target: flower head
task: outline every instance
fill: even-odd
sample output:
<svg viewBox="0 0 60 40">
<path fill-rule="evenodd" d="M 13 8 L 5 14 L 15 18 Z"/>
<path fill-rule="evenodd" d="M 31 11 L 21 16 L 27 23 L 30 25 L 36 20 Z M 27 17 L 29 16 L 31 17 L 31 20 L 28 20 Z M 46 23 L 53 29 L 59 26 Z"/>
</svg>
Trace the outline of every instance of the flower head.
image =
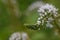
<svg viewBox="0 0 60 40">
<path fill-rule="evenodd" d="M 38 13 L 39 11 L 39 16 L 37 22 L 38 25 L 40 25 L 41 23 L 42 27 L 45 22 L 46 26 L 47 27 L 53 28 L 52 27 L 54 26 L 50 23 L 55 19 L 53 18 L 59 16 L 57 15 L 58 13 L 57 14 L 58 9 L 54 6 L 49 4 L 44 4 L 46 5 L 43 5 L 39 8 Z"/>
<path fill-rule="evenodd" d="M 16 32 L 14 33 L 13 33 L 9 39 L 10 40 L 22 40 L 20 39 L 24 40 L 27 40 L 28 38 L 28 34 L 24 32 L 18 33 L 20 32 Z"/>
<path fill-rule="evenodd" d="M 48 11 L 48 13 L 52 13 L 50 12 L 55 13 L 59 10 L 56 8 L 55 7 L 55 6 L 48 4 L 44 4 L 46 5 L 41 6 L 38 11 L 39 12 L 45 13 L 45 11 Z"/>
<path fill-rule="evenodd" d="M 21 36 L 19 32 L 15 32 L 17 33 L 13 33 L 9 39 L 10 40 L 20 40 L 21 38 Z"/>
</svg>

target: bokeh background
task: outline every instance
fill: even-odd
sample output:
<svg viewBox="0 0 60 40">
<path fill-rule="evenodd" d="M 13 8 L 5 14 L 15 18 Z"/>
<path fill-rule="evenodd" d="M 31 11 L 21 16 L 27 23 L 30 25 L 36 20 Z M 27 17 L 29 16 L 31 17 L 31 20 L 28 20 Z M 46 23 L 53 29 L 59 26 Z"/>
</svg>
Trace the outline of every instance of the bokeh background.
<svg viewBox="0 0 60 40">
<path fill-rule="evenodd" d="M 45 3 L 49 3 L 54 5 L 59 9 L 58 13 L 60 13 L 60 0 L 14 0 L 16 1 L 8 0 L 0 0 L 0 40 L 9 40 L 10 35 L 14 32 L 27 32 L 30 38 L 30 40 L 60 40 L 60 31 L 58 31 L 58 35 L 56 36 L 54 33 L 54 30 L 52 29 L 47 28 L 47 30 L 41 30 L 39 31 L 35 30 L 31 30 L 27 28 L 24 24 L 31 24 L 29 25 L 36 23 L 37 17 L 38 19 L 38 14 L 36 13 L 38 13 L 36 9 L 32 10 L 33 11 L 28 11 L 28 7 L 35 2 L 40 1 L 44 2 Z M 55 30 L 55 31 L 58 30 L 59 30 L 59 28 Z M 60 27 L 59 23 L 60 25 L 60 23 L 57 22 Z M 56 21 L 58 21 L 57 19 Z"/>
</svg>

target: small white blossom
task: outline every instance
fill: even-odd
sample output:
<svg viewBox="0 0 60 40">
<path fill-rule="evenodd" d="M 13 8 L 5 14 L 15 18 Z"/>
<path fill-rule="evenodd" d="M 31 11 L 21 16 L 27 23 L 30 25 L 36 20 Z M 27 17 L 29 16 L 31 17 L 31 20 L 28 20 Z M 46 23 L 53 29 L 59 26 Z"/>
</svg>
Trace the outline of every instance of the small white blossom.
<svg viewBox="0 0 60 40">
<path fill-rule="evenodd" d="M 38 10 L 38 12 L 44 13 L 44 9 L 40 8 L 42 9 Z"/>
<path fill-rule="evenodd" d="M 44 20 L 42 20 L 42 26 L 44 24 Z"/>
<path fill-rule="evenodd" d="M 42 16 L 40 17 L 44 17 L 46 15 L 42 13 L 38 15 Z"/>
<path fill-rule="evenodd" d="M 41 16 L 40 18 L 42 19 L 44 17 Z"/>
<path fill-rule="evenodd" d="M 52 24 L 48 23 L 47 22 L 46 27 L 52 28 L 54 26 Z"/>
<path fill-rule="evenodd" d="M 43 25 L 45 22 L 47 22 L 46 26 L 52 28 L 54 26 L 51 23 L 55 19 L 53 17 L 57 17 L 58 15 L 57 15 L 58 14 L 57 11 L 59 10 L 54 6 L 49 4 L 42 5 L 41 7 L 39 8 L 39 10 L 38 10 L 39 13 L 38 14 L 39 14 L 39 17 L 37 23 L 39 25 L 41 24 Z M 54 16 L 52 17 L 52 16 Z M 46 17 L 46 18 L 45 18 Z"/>
<path fill-rule="evenodd" d="M 47 15 L 47 12 L 45 12 L 45 15 Z"/>
<path fill-rule="evenodd" d="M 38 18 L 38 20 L 41 20 L 41 18 Z"/>
<path fill-rule="evenodd" d="M 51 16 L 50 18 L 49 16 L 48 21 L 50 21 L 50 22 L 54 20 Z"/>
<path fill-rule="evenodd" d="M 43 16 L 45 14 L 41 13 L 40 12 L 39 16 Z"/>
<path fill-rule="evenodd" d="M 10 36 L 9 40 L 22 40 L 20 39 L 24 40 L 27 40 L 28 38 L 28 37 L 27 33 L 23 32 L 19 33 L 20 32 L 16 32 L 14 33 Z"/>
<path fill-rule="evenodd" d="M 19 32 L 15 32 L 17 33 L 13 33 L 9 39 L 10 40 L 20 40 L 21 38 L 21 36 Z"/>
<path fill-rule="evenodd" d="M 41 1 L 35 1 L 37 2 L 33 2 L 28 8 L 29 11 L 31 11 L 42 6 L 43 5 L 45 4 Z"/>
<path fill-rule="evenodd" d="M 45 13 L 46 10 L 48 13 L 53 13 L 53 15 L 56 14 L 57 10 L 58 11 L 57 7 L 56 9 L 55 6 L 48 4 L 44 4 L 46 5 L 41 6 L 38 11 L 38 12 L 43 13 Z"/>
<path fill-rule="evenodd" d="M 27 40 L 28 35 L 26 35 L 28 34 L 23 32 L 22 35 L 22 40 Z"/>
<path fill-rule="evenodd" d="M 41 21 L 37 21 L 37 24 L 40 25 Z"/>
</svg>

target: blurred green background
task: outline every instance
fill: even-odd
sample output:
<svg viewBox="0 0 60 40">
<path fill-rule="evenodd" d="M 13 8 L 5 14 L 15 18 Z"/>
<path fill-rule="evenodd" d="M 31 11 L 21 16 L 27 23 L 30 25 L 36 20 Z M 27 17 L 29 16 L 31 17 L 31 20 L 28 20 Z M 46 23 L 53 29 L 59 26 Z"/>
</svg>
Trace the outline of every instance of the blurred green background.
<svg viewBox="0 0 60 40">
<path fill-rule="evenodd" d="M 0 0 L 0 40 L 9 40 L 10 35 L 12 34 L 13 32 L 22 32 L 23 31 L 23 32 L 27 32 L 29 34 L 31 40 L 60 40 L 60 35 L 56 36 L 54 35 L 54 33 L 53 33 L 53 29 L 41 30 L 40 31 L 36 31 L 36 30 L 30 30 L 24 26 L 24 24 L 33 24 L 36 23 L 36 21 L 38 17 L 37 10 L 34 10 L 30 12 L 30 14 L 28 16 L 26 16 L 26 12 L 25 12 L 27 10 L 28 6 L 30 6 L 33 2 L 40 1 L 40 0 L 17 0 L 18 5 L 19 6 L 18 9 L 19 9 L 20 15 L 18 18 L 14 15 L 14 13 L 13 13 L 12 12 L 10 13 L 10 10 L 9 11 L 7 10 L 7 5 L 9 5 L 9 4 L 6 5 L 5 3 L 2 2 L 2 0 Z M 60 0 L 42 0 L 43 2 L 48 3 L 55 5 L 58 9 L 60 9 Z M 57 12 L 60 13 L 60 10 Z M 6 0 L 7 1 L 7 0 Z M 11 5 L 10 5 L 11 6 Z M 8 6 L 9 7 L 9 6 Z"/>
</svg>

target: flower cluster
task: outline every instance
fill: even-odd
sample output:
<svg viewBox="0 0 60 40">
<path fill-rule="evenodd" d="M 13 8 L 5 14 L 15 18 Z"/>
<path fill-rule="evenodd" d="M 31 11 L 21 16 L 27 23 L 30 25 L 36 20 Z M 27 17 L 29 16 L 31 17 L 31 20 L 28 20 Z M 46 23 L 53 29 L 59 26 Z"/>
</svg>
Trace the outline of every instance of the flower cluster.
<svg viewBox="0 0 60 40">
<path fill-rule="evenodd" d="M 38 11 L 39 12 L 45 13 L 47 10 L 48 13 L 52 13 L 56 14 L 58 10 L 59 9 L 55 8 L 55 6 L 48 4 L 44 4 L 46 5 L 41 6 Z"/>
<path fill-rule="evenodd" d="M 23 32 L 22 35 L 22 40 L 27 40 L 28 36 L 27 33 Z"/>
<path fill-rule="evenodd" d="M 41 6 L 38 11 L 39 13 L 39 17 L 37 21 L 37 24 L 40 25 L 44 25 L 45 22 L 46 26 L 47 27 L 53 28 L 52 27 L 54 26 L 50 23 L 54 20 L 54 17 L 57 17 L 58 13 L 57 14 L 58 9 L 56 8 L 55 7 L 55 6 L 48 4 L 44 4 L 46 5 Z"/>
<path fill-rule="evenodd" d="M 13 33 L 9 39 L 10 40 L 22 40 L 20 39 L 24 40 L 27 40 L 28 35 L 26 34 L 28 33 L 22 32 L 23 33 L 16 32 L 14 33 Z"/>
<path fill-rule="evenodd" d="M 15 32 L 17 33 L 13 33 L 9 39 L 10 40 L 20 40 L 21 38 L 21 36 L 19 32 Z"/>
</svg>

